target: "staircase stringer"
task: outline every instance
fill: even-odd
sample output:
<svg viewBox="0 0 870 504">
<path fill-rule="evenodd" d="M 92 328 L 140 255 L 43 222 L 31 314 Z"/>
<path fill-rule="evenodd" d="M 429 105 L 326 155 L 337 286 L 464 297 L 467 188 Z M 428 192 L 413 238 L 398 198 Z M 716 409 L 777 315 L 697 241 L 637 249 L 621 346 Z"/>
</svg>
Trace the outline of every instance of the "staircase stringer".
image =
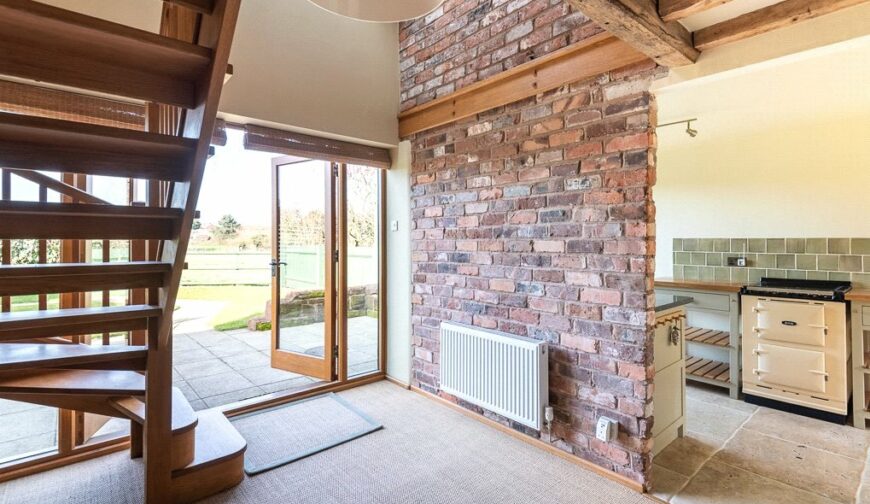
<svg viewBox="0 0 870 504">
<path fill-rule="evenodd" d="M 172 265 L 165 288 L 161 289 L 159 303 L 163 310 L 162 315 L 149 321 L 148 336 L 148 353 L 146 379 L 146 399 L 147 409 L 144 433 L 145 481 L 145 499 L 148 504 L 172 502 L 171 446 L 172 378 L 172 338 L 173 314 L 207 159 L 239 9 L 240 0 L 217 0 L 211 15 L 203 15 L 199 21 L 197 44 L 212 49 L 212 60 L 208 71 L 197 87 L 197 106 L 180 114 L 180 136 L 197 140 L 189 182 L 177 182 L 170 185 L 167 206 L 184 210 L 176 240 L 162 242 L 159 248 L 160 260 Z M 172 19 L 164 14 L 163 23 L 172 23 Z"/>
</svg>

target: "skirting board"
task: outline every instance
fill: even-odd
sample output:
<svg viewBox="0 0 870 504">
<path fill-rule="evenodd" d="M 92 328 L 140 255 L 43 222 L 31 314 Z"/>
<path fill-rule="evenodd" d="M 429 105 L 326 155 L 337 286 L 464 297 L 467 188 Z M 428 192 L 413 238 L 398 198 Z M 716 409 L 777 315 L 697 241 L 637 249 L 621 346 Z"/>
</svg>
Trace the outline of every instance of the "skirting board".
<svg viewBox="0 0 870 504">
<path fill-rule="evenodd" d="M 431 394 L 417 387 L 409 386 L 410 390 L 450 408 L 468 417 L 476 420 L 524 442 L 543 450 L 581 467 L 629 488 L 639 493 L 644 493 L 651 498 L 655 498 L 646 493 L 643 485 L 622 475 L 606 469 L 554 447 L 547 443 L 523 434 L 492 420 L 477 414 L 442 398 Z"/>
<path fill-rule="evenodd" d="M 385 378 L 386 380 L 403 388 L 409 390 L 411 389 L 411 385 L 401 380 L 388 375 L 386 375 Z"/>
</svg>

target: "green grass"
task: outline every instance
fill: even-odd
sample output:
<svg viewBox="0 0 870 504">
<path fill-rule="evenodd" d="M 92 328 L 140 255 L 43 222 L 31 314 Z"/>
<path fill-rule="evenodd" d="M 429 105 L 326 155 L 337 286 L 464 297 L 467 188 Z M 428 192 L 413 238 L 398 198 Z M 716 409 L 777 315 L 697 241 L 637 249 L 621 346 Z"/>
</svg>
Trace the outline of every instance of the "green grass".
<svg viewBox="0 0 870 504">
<path fill-rule="evenodd" d="M 234 286 L 181 286 L 178 298 L 181 304 L 185 299 L 190 300 L 220 301 L 226 303 L 223 308 L 210 322 L 216 330 L 223 331 L 246 327 L 248 319 L 257 316 L 263 316 L 265 311 L 266 303 L 270 296 L 270 287 Z"/>
</svg>

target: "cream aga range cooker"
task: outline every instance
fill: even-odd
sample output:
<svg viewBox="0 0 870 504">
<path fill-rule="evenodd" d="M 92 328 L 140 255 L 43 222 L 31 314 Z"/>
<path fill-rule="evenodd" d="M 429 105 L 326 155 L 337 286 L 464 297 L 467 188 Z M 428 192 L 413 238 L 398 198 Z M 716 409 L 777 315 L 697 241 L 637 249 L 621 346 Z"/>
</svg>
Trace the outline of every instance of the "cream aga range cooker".
<svg viewBox="0 0 870 504">
<path fill-rule="evenodd" d="M 840 423 L 845 423 L 851 396 L 849 331 L 847 325 L 847 305 L 844 295 L 852 288 L 849 282 L 774 279 L 763 278 L 759 284 L 745 287 L 741 290 L 743 347 L 743 391 L 747 402 L 783 409 Z"/>
</svg>

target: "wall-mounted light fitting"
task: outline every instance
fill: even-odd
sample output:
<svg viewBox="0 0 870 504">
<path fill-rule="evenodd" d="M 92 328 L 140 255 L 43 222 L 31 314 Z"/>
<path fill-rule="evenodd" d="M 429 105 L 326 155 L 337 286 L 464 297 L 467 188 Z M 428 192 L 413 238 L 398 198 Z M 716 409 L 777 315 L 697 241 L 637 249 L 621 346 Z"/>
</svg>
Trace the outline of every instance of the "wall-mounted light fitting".
<svg viewBox="0 0 870 504">
<path fill-rule="evenodd" d="M 697 136 L 699 132 L 691 127 L 691 123 L 694 121 L 698 121 L 696 117 L 691 119 L 681 120 L 657 125 L 657 129 L 658 128 L 686 123 L 686 134 L 693 138 Z"/>
</svg>

